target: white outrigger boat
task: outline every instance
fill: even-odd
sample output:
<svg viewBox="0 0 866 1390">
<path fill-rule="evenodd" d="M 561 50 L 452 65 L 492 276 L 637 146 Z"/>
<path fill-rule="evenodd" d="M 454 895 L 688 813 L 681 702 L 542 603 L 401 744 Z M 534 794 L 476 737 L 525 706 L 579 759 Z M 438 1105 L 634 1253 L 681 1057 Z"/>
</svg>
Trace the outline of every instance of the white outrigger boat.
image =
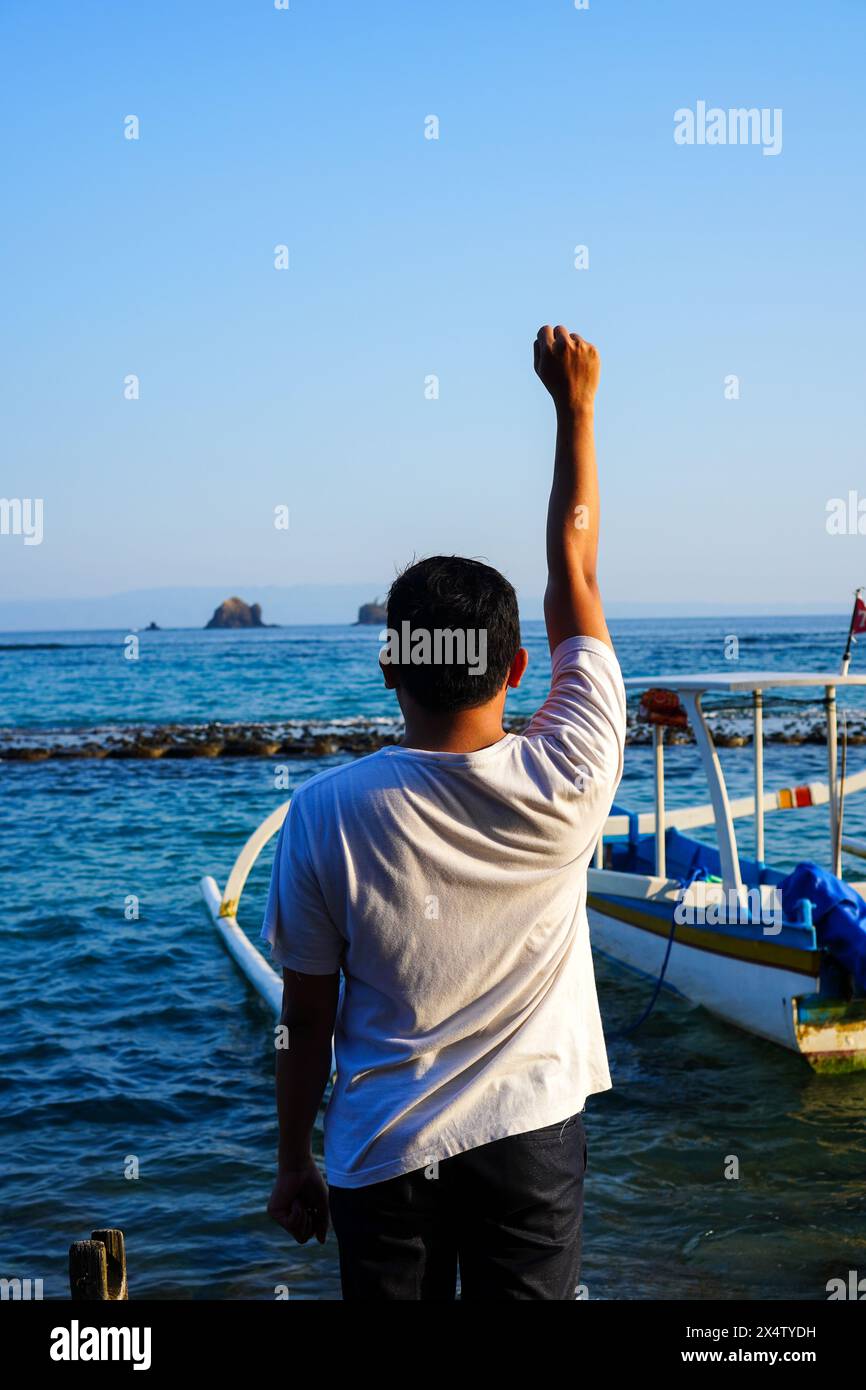
<svg viewBox="0 0 866 1390">
<path fill-rule="evenodd" d="M 654 725 L 655 810 L 645 814 L 627 813 L 615 803 L 589 876 L 588 911 L 593 949 L 658 982 L 740 1028 L 802 1054 L 818 1072 L 866 1069 L 866 998 L 852 997 L 851 983 L 818 940 L 811 901 L 807 896 L 781 910 L 780 887 L 787 874 L 764 863 L 764 816 L 769 813 L 829 804 L 832 873 L 840 878 L 842 850 L 866 858 L 866 843 L 841 837 L 842 792 L 837 775 L 837 686 L 866 685 L 866 676 L 775 672 L 664 677 L 652 683 L 677 704 L 681 701 L 695 738 L 711 798 L 708 805 L 665 811 L 663 741 L 664 713 Z M 765 791 L 763 770 L 763 709 L 767 689 L 823 687 L 827 722 L 828 782 Z M 731 802 L 702 701 L 708 692 L 752 697 L 754 794 Z M 734 820 L 755 817 L 754 859 L 738 852 Z M 714 824 L 717 847 L 707 845 L 683 832 Z M 866 789 L 866 770 L 847 779 L 844 790 L 849 794 Z M 866 881 L 846 885 L 866 898 Z M 631 679 L 626 687 L 647 690 L 647 681 Z"/>
<path fill-rule="evenodd" d="M 614 804 L 588 876 L 588 913 L 593 949 L 680 995 L 735 1026 L 801 1054 L 819 1072 L 866 1070 L 866 993 L 858 998 L 852 981 L 818 939 L 811 900 L 805 896 L 780 908 L 779 886 L 787 876 L 764 863 L 764 816 L 779 811 L 829 804 L 832 873 L 840 878 L 842 851 L 866 858 L 866 843 L 841 836 L 843 790 L 837 774 L 837 686 L 866 685 L 866 674 L 770 673 L 676 675 L 653 680 L 650 694 L 664 697 L 649 716 L 654 728 L 655 806 L 652 812 L 634 813 Z M 763 779 L 763 718 L 765 690 L 822 687 L 827 721 L 828 782 L 767 791 Z M 258 827 L 240 852 L 222 893 L 211 876 L 200 880 L 206 906 L 225 943 L 246 976 L 278 1016 L 281 1002 L 281 979 L 237 924 L 238 906 L 248 875 L 260 852 L 280 829 L 290 803 L 284 802 Z M 706 693 L 751 696 L 755 795 L 731 801 L 702 701 Z M 686 724 L 693 730 L 711 798 L 709 804 L 665 811 L 663 729 L 666 723 Z M 734 820 L 755 817 L 754 859 L 738 852 Z M 705 844 L 684 832 L 714 824 L 717 847 Z M 844 795 L 866 790 L 866 769 L 845 780 Z M 866 899 L 866 881 L 845 885 Z M 631 679 L 626 687 L 646 690 L 650 682 Z"/>
</svg>

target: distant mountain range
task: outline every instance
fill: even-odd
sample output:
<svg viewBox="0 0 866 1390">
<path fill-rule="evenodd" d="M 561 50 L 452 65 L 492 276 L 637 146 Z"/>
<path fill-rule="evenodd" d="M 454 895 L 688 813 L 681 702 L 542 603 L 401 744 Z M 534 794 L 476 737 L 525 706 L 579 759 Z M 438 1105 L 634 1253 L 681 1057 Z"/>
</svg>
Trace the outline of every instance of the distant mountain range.
<svg viewBox="0 0 866 1390">
<path fill-rule="evenodd" d="M 0 631 L 37 631 L 93 629 L 136 630 L 154 622 L 161 628 L 203 628 L 216 607 L 233 593 L 241 593 L 248 604 L 259 603 L 266 623 L 283 625 L 339 623 L 352 624 L 357 620 L 360 607 L 385 590 L 381 580 L 329 585 L 252 586 L 232 581 L 220 586 L 147 588 L 102 597 L 0 600 Z M 845 603 L 827 601 L 799 604 L 666 603 L 611 601 L 605 607 L 610 618 L 698 617 L 810 615 L 848 612 Z M 520 595 L 522 617 L 528 620 L 542 618 L 542 597 Z"/>
</svg>

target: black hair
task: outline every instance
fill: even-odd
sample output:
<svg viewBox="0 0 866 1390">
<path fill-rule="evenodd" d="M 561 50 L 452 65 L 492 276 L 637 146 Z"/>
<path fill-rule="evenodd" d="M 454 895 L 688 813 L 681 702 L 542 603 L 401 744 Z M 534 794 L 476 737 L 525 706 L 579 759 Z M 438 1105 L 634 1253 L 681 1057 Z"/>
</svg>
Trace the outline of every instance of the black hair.
<svg viewBox="0 0 866 1390">
<path fill-rule="evenodd" d="M 396 666 L 398 681 L 425 709 L 445 714 L 486 704 L 503 686 L 521 642 L 517 598 L 512 586 L 499 571 L 478 561 L 457 556 L 435 556 L 411 564 L 393 582 L 387 598 L 387 623 L 390 641 L 399 641 L 397 652 L 382 658 Z M 426 634 L 429 647 L 427 660 L 421 645 L 413 662 L 404 640 L 407 633 Z M 465 660 L 453 659 L 462 649 L 448 638 L 460 639 Z M 441 642 L 435 634 L 445 634 Z M 450 648 L 452 659 L 444 655 Z"/>
</svg>

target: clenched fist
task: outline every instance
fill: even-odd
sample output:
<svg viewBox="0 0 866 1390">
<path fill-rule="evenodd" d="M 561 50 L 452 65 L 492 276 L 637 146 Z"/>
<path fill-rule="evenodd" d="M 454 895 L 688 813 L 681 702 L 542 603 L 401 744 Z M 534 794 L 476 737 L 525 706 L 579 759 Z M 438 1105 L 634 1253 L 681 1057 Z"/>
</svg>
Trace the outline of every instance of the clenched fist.
<svg viewBox="0 0 866 1390">
<path fill-rule="evenodd" d="M 329 1217 L 329 1206 L 327 1185 L 315 1162 L 311 1158 L 304 1167 L 293 1171 L 279 1170 L 267 1207 L 268 1215 L 293 1236 L 298 1243 L 305 1244 L 313 1234 L 321 1244 L 325 1242 Z"/>
<path fill-rule="evenodd" d="M 535 371 L 551 395 L 557 408 L 584 410 L 592 407 L 600 376 L 600 357 L 595 347 L 561 325 L 555 328 L 545 325 L 539 331 L 534 344 L 534 363 Z"/>
</svg>

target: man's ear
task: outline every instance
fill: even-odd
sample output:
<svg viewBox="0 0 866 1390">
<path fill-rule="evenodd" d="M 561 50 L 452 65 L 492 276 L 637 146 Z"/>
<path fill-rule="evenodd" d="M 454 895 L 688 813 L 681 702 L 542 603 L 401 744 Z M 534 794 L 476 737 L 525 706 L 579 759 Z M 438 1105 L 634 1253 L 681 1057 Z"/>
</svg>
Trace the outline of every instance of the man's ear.
<svg viewBox="0 0 866 1390">
<path fill-rule="evenodd" d="M 507 686 L 510 688 L 518 688 L 527 668 L 529 659 L 527 650 L 521 647 L 518 650 L 512 662 L 507 679 Z"/>
<path fill-rule="evenodd" d="M 380 666 L 383 676 L 385 687 L 392 690 L 397 689 L 396 669 L 392 663 L 388 662 L 383 662 L 380 657 Z"/>
</svg>

